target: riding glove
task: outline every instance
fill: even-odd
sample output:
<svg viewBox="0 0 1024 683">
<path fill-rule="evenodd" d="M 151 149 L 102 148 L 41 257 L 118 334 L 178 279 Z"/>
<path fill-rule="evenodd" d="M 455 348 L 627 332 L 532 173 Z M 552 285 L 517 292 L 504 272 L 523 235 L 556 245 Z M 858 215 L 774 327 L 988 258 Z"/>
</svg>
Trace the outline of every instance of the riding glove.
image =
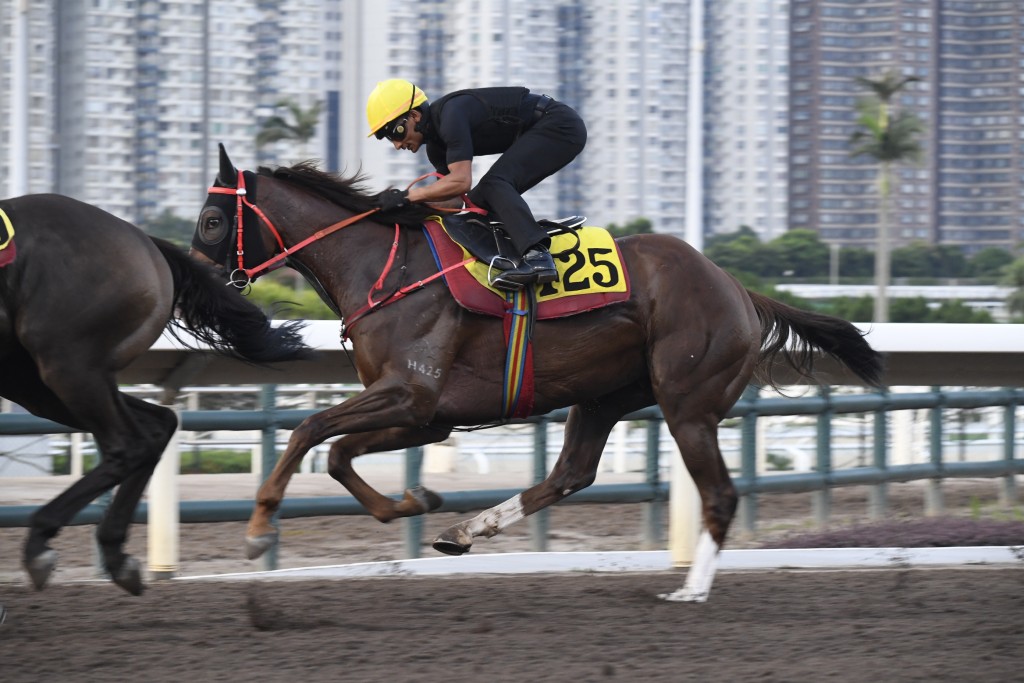
<svg viewBox="0 0 1024 683">
<path fill-rule="evenodd" d="M 391 188 L 380 193 L 375 200 L 374 204 L 384 212 L 404 207 L 409 204 L 408 197 L 408 191 L 395 188 Z"/>
</svg>

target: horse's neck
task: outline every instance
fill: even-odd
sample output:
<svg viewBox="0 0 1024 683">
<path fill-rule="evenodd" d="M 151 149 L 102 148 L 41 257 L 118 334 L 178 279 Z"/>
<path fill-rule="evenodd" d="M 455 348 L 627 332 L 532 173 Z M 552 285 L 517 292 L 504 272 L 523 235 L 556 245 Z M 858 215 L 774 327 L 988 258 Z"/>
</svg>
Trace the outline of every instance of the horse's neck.
<svg viewBox="0 0 1024 683">
<path fill-rule="evenodd" d="M 430 273 L 419 274 L 426 266 L 422 257 L 425 252 L 422 235 L 413 229 L 401 228 L 396 247 L 396 231 L 394 226 L 387 226 L 364 219 L 342 228 L 316 241 L 293 255 L 292 260 L 301 265 L 297 270 L 305 270 L 318 281 L 323 289 L 321 296 L 327 294 L 343 315 L 350 316 L 367 305 L 368 297 L 378 300 L 411 281 L 411 277 L 424 277 Z M 312 227 L 312 233 L 349 216 L 345 213 L 326 220 L 313 218 L 293 220 L 292 224 Z M 384 285 L 380 290 L 374 291 L 376 285 L 383 277 Z M 307 236 L 303 236 L 291 243 L 296 244 Z"/>
</svg>

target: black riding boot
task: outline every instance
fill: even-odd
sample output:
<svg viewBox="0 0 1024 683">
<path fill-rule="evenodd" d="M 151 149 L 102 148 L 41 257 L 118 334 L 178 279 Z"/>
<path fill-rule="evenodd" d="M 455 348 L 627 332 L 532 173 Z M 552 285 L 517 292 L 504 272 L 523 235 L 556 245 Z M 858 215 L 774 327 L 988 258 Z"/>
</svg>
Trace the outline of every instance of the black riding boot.
<svg viewBox="0 0 1024 683">
<path fill-rule="evenodd" d="M 499 289 L 516 290 L 526 285 L 543 284 L 556 281 L 559 277 L 552 257 L 547 247 L 542 244 L 538 243 L 528 249 L 514 267 L 503 271 L 494 279 L 493 285 Z"/>
</svg>

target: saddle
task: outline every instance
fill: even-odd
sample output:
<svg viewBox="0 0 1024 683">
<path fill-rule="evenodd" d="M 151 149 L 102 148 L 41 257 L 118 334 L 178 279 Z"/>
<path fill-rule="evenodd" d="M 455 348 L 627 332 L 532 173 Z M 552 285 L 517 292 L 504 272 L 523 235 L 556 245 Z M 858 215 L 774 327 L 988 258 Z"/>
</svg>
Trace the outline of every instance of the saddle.
<svg viewBox="0 0 1024 683">
<path fill-rule="evenodd" d="M 473 214 L 447 216 L 444 220 L 445 230 L 452 239 L 483 263 L 492 264 L 497 260 L 504 260 L 514 264 L 521 256 L 514 247 L 501 222 L 487 221 Z M 559 219 L 543 219 L 537 222 L 550 236 L 567 233 L 575 233 L 587 221 L 585 216 L 570 216 Z"/>
<path fill-rule="evenodd" d="M 617 245 L 605 229 L 582 225 L 586 218 L 573 216 L 564 219 L 539 221 L 552 237 L 550 250 L 559 273 L 559 281 L 534 286 L 531 297 L 536 303 L 536 319 L 540 320 L 570 316 L 629 299 L 630 294 L 629 277 Z M 504 294 L 491 284 L 496 259 L 519 258 L 500 224 L 494 225 L 473 216 L 457 215 L 431 218 L 422 225 L 439 268 L 444 271 L 444 279 L 456 301 L 466 309 L 478 313 L 500 317 L 504 315 L 507 303 Z"/>
</svg>

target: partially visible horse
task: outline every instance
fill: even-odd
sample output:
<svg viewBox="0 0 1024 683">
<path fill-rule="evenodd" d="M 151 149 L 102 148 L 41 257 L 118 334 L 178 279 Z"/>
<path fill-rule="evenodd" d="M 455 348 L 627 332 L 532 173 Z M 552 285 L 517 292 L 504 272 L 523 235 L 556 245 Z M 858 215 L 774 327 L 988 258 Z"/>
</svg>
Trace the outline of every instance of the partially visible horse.
<svg viewBox="0 0 1024 683">
<path fill-rule="evenodd" d="M 331 437 L 345 435 L 330 447 L 328 470 L 373 516 L 382 521 L 429 512 L 440 504 L 440 497 L 425 489 L 410 490 L 397 502 L 371 488 L 352 468 L 352 459 L 366 453 L 424 445 L 445 439 L 455 427 L 501 420 L 505 338 L 501 319 L 469 312 L 458 305 L 437 275 L 439 269 L 420 224 L 434 209 L 419 206 L 384 216 L 373 213 L 372 198 L 359 189 L 358 178 L 338 178 L 305 164 L 254 173 L 237 171 L 221 146 L 220 172 L 199 220 L 193 246 L 242 279 L 285 261 L 307 275 L 348 324 L 357 372 L 366 389 L 353 398 L 308 418 L 295 431 L 273 472 L 259 490 L 247 533 L 249 557 L 258 557 L 277 540 L 272 518 L 283 498 L 286 486 L 307 451 Z M 571 317 L 537 322 L 534 331 L 535 415 L 571 405 L 561 455 L 545 480 L 515 497 L 441 533 L 433 547 L 451 555 L 467 552 L 476 536 L 493 537 L 509 525 L 592 484 L 609 432 L 625 414 L 657 403 L 701 495 L 704 528 L 694 563 L 683 588 L 665 598 L 700 602 L 707 598 L 721 547 L 737 506 L 737 495 L 718 447 L 717 427 L 758 370 L 767 371 L 780 360 L 806 376 L 815 349 L 834 357 L 867 384 L 878 383 L 882 361 L 856 328 L 846 321 L 797 309 L 749 291 L 685 242 L 665 234 L 626 237 L 617 241 L 633 287 L 628 300 Z"/>
<path fill-rule="evenodd" d="M 118 487 L 96 534 L 103 562 L 113 581 L 135 595 L 144 590 L 138 561 L 123 551 L 133 513 L 178 421 L 172 410 L 120 392 L 116 374 L 149 349 L 168 324 L 191 331 L 193 339 L 180 334 L 180 340 L 259 364 L 299 358 L 308 352 L 294 323 L 273 328 L 264 313 L 232 288 L 226 287 L 213 268 L 190 259 L 181 248 L 147 235 L 130 224 L 94 206 L 59 195 L 30 195 L 0 201 L 1 218 L 15 230 L 13 260 L 0 269 L 0 395 L 38 415 L 93 434 L 101 457 L 99 464 L 33 515 L 23 555 L 24 565 L 37 589 L 43 589 L 57 562 L 57 553 L 47 543 L 99 494 Z"/>
</svg>

